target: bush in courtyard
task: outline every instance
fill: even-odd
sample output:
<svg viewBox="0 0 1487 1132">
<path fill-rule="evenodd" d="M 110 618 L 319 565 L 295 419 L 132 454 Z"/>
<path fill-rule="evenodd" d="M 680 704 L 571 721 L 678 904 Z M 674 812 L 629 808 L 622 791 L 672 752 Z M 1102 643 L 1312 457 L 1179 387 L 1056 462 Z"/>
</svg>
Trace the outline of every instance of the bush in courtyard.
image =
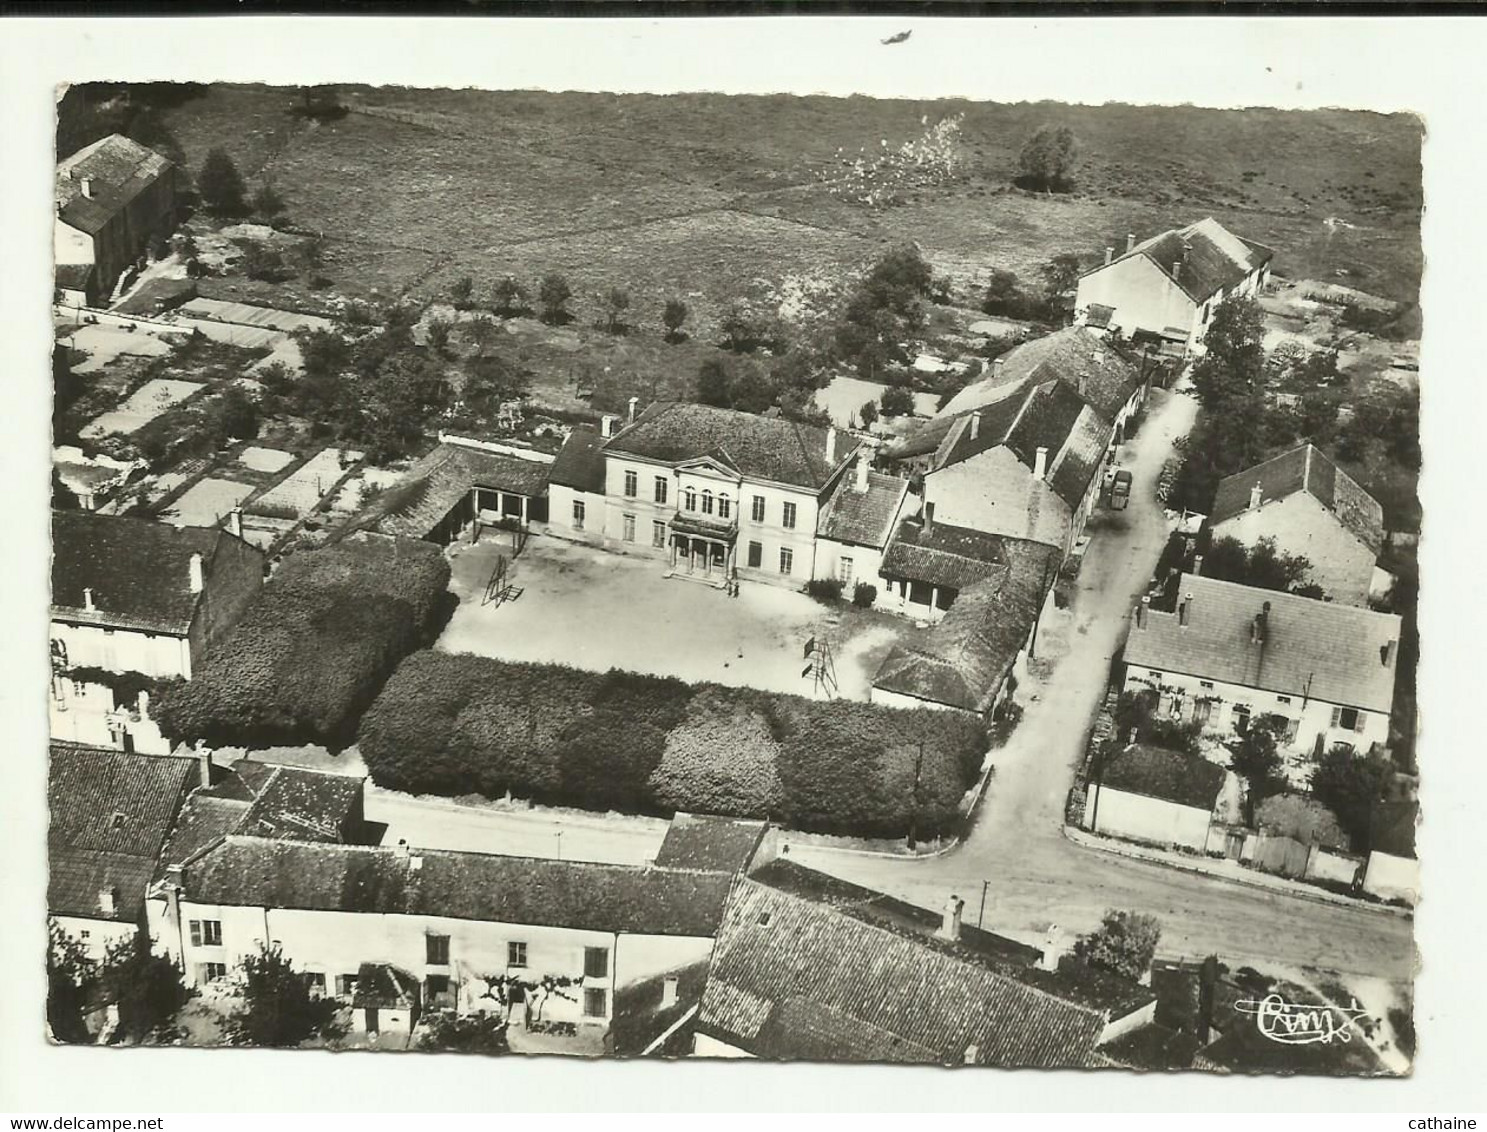
<svg viewBox="0 0 1487 1132">
<path fill-rule="evenodd" d="M 839 602 L 842 598 L 844 584 L 840 578 L 817 578 L 807 581 L 805 591 L 809 596 L 826 603 L 832 603 Z"/>
<path fill-rule="evenodd" d="M 857 582 L 853 588 L 852 605 L 861 608 L 868 608 L 874 605 L 878 594 L 877 587 L 873 584 L 865 582 Z"/>
<path fill-rule="evenodd" d="M 641 812 L 695 811 L 777 819 L 797 828 L 871 836 L 938 836 L 954 829 L 963 795 L 977 779 L 988 742 L 979 720 L 942 711 L 902 712 L 863 702 L 813 702 L 799 697 L 615 671 L 600 675 L 554 665 L 524 664 L 426 651 L 407 658 L 363 719 L 358 745 L 374 778 L 381 785 L 412 791 L 507 793 L 545 802 Z"/>
<path fill-rule="evenodd" d="M 164 695 L 156 713 L 163 731 L 174 740 L 204 740 L 213 746 L 228 743 L 256 745 L 323 743 L 335 749 L 349 743 L 359 717 L 405 655 L 430 643 L 441 622 L 450 568 L 437 547 L 420 541 L 358 536 L 324 548 L 293 555 L 251 601 L 233 631 L 215 647 L 192 680 Z"/>
</svg>

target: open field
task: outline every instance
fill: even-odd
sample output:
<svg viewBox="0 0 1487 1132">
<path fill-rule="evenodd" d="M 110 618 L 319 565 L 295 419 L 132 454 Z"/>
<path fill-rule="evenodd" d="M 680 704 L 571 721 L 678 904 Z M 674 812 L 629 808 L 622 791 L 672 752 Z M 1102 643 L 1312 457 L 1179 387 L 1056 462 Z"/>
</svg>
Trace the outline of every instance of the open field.
<svg viewBox="0 0 1487 1132">
<path fill-rule="evenodd" d="M 867 700 L 871 677 L 894 642 L 922 635 L 911 623 L 877 612 L 825 606 L 801 593 L 756 583 L 744 583 L 736 600 L 706 585 L 662 577 L 663 565 L 652 558 L 615 554 L 546 537 L 534 537 L 511 566 L 510 582 L 525 591 L 518 600 L 498 605 L 482 601 L 497 556 L 510 554 L 509 539 L 489 536 L 474 546 L 462 548 L 454 557 L 451 587 L 461 600 L 439 643 L 438 648 L 511 660 L 566 664 L 599 672 L 612 668 L 810 696 L 812 684 L 801 676 L 801 650 L 807 638 L 815 634 L 832 641 L 841 699 Z"/>
<path fill-rule="evenodd" d="M 1248 236 L 1277 247 L 1280 274 L 1336 279 L 1397 299 L 1413 300 L 1422 261 L 1418 235 L 1420 123 L 1408 117 L 1357 113 L 911 102 L 817 97 L 634 96 L 345 88 L 346 117 L 317 125 L 287 114 L 291 94 L 249 87 L 220 87 L 165 112 L 191 170 L 213 144 L 226 144 L 251 181 L 271 176 L 296 227 L 326 233 L 325 271 L 337 292 L 434 295 L 463 273 L 487 283 L 510 271 L 528 279 L 545 270 L 566 270 L 578 295 L 574 313 L 589 320 L 593 293 L 614 282 L 630 287 L 635 317 L 652 320 L 666 294 L 683 294 L 704 325 L 733 294 L 763 292 L 791 271 L 847 274 L 891 242 L 917 238 L 934 264 L 968 286 L 996 264 L 1027 272 L 1065 249 L 1094 261 L 1106 245 L 1210 214 Z M 838 152 L 897 145 L 954 112 L 963 114 L 964 177 L 950 185 L 911 192 L 902 206 L 876 211 L 841 200 L 821 185 L 837 175 Z M 1077 193 L 1039 197 L 1009 188 L 1019 146 L 1038 125 L 1051 120 L 1070 124 L 1085 154 Z"/>
</svg>

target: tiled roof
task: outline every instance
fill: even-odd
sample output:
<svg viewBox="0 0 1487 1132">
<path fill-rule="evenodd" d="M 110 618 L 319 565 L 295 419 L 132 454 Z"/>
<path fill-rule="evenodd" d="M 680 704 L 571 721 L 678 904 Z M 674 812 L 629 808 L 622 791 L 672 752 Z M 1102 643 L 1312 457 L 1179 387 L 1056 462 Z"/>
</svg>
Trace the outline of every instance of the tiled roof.
<svg viewBox="0 0 1487 1132">
<path fill-rule="evenodd" d="M 905 519 L 900 522 L 885 554 L 879 573 L 886 577 L 913 580 L 960 590 L 1000 574 L 1008 562 L 1008 544 L 1016 541 L 997 535 L 943 523 L 934 523 L 927 526 L 919 519 Z"/>
<path fill-rule="evenodd" d="M 135 922 L 140 918 L 145 888 L 197 768 L 193 759 L 167 755 L 145 755 L 72 744 L 51 744 L 48 788 L 50 819 L 48 842 L 50 871 L 48 902 L 51 913 Z M 113 916 L 105 916 L 99 909 L 99 892 L 116 887 L 119 895 Z"/>
<path fill-rule="evenodd" d="M 990 707 L 1028 638 L 1054 578 L 1056 549 L 1039 543 L 1005 539 L 1007 563 L 989 577 L 962 590 L 951 609 L 919 645 L 894 645 L 874 677 L 873 688 L 970 711 L 983 712 Z"/>
<path fill-rule="evenodd" d="M 190 561 L 192 553 L 202 554 L 204 571 L 209 573 L 211 560 L 225 532 L 215 528 L 179 527 L 154 521 L 79 511 L 52 511 L 52 606 L 54 615 L 70 621 L 183 634 L 189 630 L 201 596 L 190 591 Z M 84 610 L 86 587 L 92 590 L 93 611 Z"/>
<path fill-rule="evenodd" d="M 962 1063 L 972 1046 L 975 1063 L 1008 1066 L 1087 1066 L 1106 1026 L 1106 1012 L 1051 989 L 1073 984 L 1047 972 L 1046 987 L 1024 981 L 1040 974 L 967 946 L 934 938 L 927 926 L 875 915 L 872 904 L 839 895 L 840 885 L 800 867 L 778 861 L 739 882 L 729 900 L 717 940 L 698 1018 L 698 1031 L 758 1056 Z M 813 893 L 809 878 L 819 878 L 821 886 Z M 1131 996 L 1149 1002 L 1149 993 Z"/>
<path fill-rule="evenodd" d="M 525 858 L 439 850 L 411 850 L 289 841 L 232 835 L 185 867 L 181 879 L 187 898 L 198 903 L 277 908 L 433 916 L 622 933 L 710 937 L 714 935 L 732 877 L 724 873 Z"/>
<path fill-rule="evenodd" d="M 1298 492 L 1306 491 L 1336 516 L 1343 527 L 1376 555 L 1382 550 L 1384 539 L 1383 509 L 1377 501 L 1314 445 L 1307 443 L 1221 480 L 1216 492 L 1210 522 L 1214 527 L 1249 510 L 1252 491 L 1257 484 L 1261 490 L 1260 506 L 1287 498 Z"/>
<path fill-rule="evenodd" d="M 96 235 L 126 204 L 172 169 L 171 163 L 159 154 L 122 135 L 114 134 L 95 142 L 58 163 L 56 173 L 55 197 L 61 219 L 81 231 Z M 83 195 L 82 180 L 89 179 L 91 196 Z"/>
<path fill-rule="evenodd" d="M 673 818 L 654 862 L 657 866 L 737 873 L 745 868 L 758 848 L 766 828 L 765 822 L 708 815 L 697 815 L 679 812 Z"/>
<path fill-rule="evenodd" d="M 1029 379 L 1038 384 L 1054 379 L 1073 388 L 1107 423 L 1112 423 L 1140 384 L 1136 368 L 1103 337 L 1082 326 L 1072 326 L 1022 344 L 993 361 L 991 372 L 962 389 L 946 404 L 939 415 L 953 417 L 1002 400 L 1009 389 Z"/>
<path fill-rule="evenodd" d="M 1273 258 L 1273 251 L 1263 245 L 1235 236 L 1211 217 L 1182 228 L 1166 231 L 1143 242 L 1115 262 L 1137 255 L 1146 257 L 1176 282 L 1195 303 L 1202 303 L 1222 288 L 1227 289 L 1239 283 L 1249 274 Z M 1182 263 L 1180 271 L 1174 273 L 1174 263 Z M 1094 271 L 1106 270 L 1104 265 Z"/>
<path fill-rule="evenodd" d="M 1130 666 L 1178 673 L 1378 712 L 1388 712 L 1392 704 L 1396 667 L 1383 663 L 1383 649 L 1400 638 L 1400 617 L 1184 573 L 1178 587 L 1179 597 L 1193 595 L 1187 626 L 1180 625 L 1178 613 L 1148 609 L 1144 630 L 1133 622 L 1125 649 L 1125 662 Z M 1266 603 L 1270 605 L 1263 645 L 1252 640 L 1252 626 Z"/>
<path fill-rule="evenodd" d="M 1202 757 L 1146 744 L 1134 744 L 1112 754 L 1101 776 L 1101 786 L 1212 812 L 1222 789 L 1227 773 L 1223 767 Z"/>
<path fill-rule="evenodd" d="M 874 472 L 868 472 L 867 491 L 857 491 L 854 470 L 843 476 L 824 508 L 818 527 L 819 537 L 882 549 L 888 542 L 904 497 L 908 489 L 908 479 Z"/>
<path fill-rule="evenodd" d="M 1079 507 L 1090 487 L 1091 483 L 1103 466 L 1112 435 L 1112 429 L 1091 410 L 1085 407 L 1067 434 L 1063 447 L 1048 458 L 1047 481 L 1055 494 L 1073 510 Z"/>
<path fill-rule="evenodd" d="M 591 428 L 580 427 L 573 429 L 570 433 L 551 468 L 548 482 L 591 493 L 603 493 L 605 485 L 605 465 L 603 453 L 604 442 L 597 431 Z"/>
<path fill-rule="evenodd" d="M 477 485 L 534 498 L 543 494 L 552 465 L 451 443 L 441 443 L 411 467 L 406 476 L 379 496 L 371 505 L 351 522 L 358 529 L 373 529 L 385 535 L 418 538 L 428 535 Z"/>
<path fill-rule="evenodd" d="M 828 430 L 787 420 L 697 404 L 663 401 L 647 408 L 634 423 L 606 442 L 606 451 L 631 454 L 668 463 L 710 457 L 746 476 L 819 491 L 858 446 L 848 433 L 837 433 L 832 458 L 827 457 Z"/>
</svg>

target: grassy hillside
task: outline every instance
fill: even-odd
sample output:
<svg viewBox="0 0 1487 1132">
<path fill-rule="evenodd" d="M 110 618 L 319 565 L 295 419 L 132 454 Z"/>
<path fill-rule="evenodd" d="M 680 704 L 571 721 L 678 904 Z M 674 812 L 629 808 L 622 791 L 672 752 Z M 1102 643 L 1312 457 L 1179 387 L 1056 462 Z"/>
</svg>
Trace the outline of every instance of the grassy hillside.
<svg viewBox="0 0 1487 1132">
<path fill-rule="evenodd" d="M 1414 299 L 1421 266 L 1419 239 L 1421 126 L 1410 117 L 1347 112 L 1231 111 L 793 97 L 651 96 L 344 88 L 348 116 L 319 124 L 288 114 L 293 92 L 232 85 L 162 108 L 160 117 L 193 172 L 213 144 L 231 151 L 251 183 L 272 179 L 296 224 L 326 232 L 328 272 L 337 290 L 430 296 L 464 273 L 484 281 L 561 269 L 571 276 L 585 317 L 594 292 L 616 282 L 631 288 L 635 315 L 644 318 L 672 292 L 686 296 L 705 325 L 734 293 L 771 294 L 784 278 L 832 282 L 888 244 L 911 237 L 970 294 L 993 264 L 1028 272 L 1062 250 L 1096 261 L 1105 246 L 1211 214 L 1248 237 L 1273 245 L 1283 274 L 1334 279 L 1396 299 Z M 964 176 L 953 183 L 913 193 L 903 205 L 877 211 L 836 198 L 820 183 L 838 168 L 838 153 L 897 146 L 948 114 L 963 114 Z M 1078 190 L 1067 196 L 1035 196 L 1010 188 L 1019 147 L 1037 126 L 1051 120 L 1072 126 L 1084 155 Z"/>
</svg>

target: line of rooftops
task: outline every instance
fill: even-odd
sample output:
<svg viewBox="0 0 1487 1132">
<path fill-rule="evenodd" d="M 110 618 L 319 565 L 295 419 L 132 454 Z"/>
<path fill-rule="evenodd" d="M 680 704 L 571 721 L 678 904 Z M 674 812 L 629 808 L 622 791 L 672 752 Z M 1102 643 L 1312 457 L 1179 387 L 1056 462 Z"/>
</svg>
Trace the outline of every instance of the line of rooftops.
<svg viewBox="0 0 1487 1132">
<path fill-rule="evenodd" d="M 361 778 L 245 760 L 223 768 L 206 753 L 160 756 L 53 743 L 49 799 L 51 809 L 49 910 L 53 923 L 100 955 L 109 940 L 142 931 L 198 985 L 213 982 L 272 938 L 294 966 L 352 1004 L 362 1025 L 387 1030 L 387 1007 L 401 1004 L 409 1031 L 433 1009 L 469 1013 L 501 1009 L 486 992 L 496 976 L 563 977 L 581 967 L 582 996 L 554 1004 L 548 1016 L 611 1034 L 610 1052 L 639 1055 L 682 1018 L 699 1054 L 1049 1066 L 1102 1065 L 1101 1046 L 1152 1021 L 1155 1000 L 1148 987 L 1072 960 L 1059 932 L 1031 946 L 966 924 L 964 900 L 951 894 L 939 913 L 795 865 L 767 822 L 676 814 L 650 863 L 637 866 L 378 845 L 385 830 L 365 821 Z M 369 982 L 375 975 L 396 990 L 378 1022 Z"/>
</svg>

